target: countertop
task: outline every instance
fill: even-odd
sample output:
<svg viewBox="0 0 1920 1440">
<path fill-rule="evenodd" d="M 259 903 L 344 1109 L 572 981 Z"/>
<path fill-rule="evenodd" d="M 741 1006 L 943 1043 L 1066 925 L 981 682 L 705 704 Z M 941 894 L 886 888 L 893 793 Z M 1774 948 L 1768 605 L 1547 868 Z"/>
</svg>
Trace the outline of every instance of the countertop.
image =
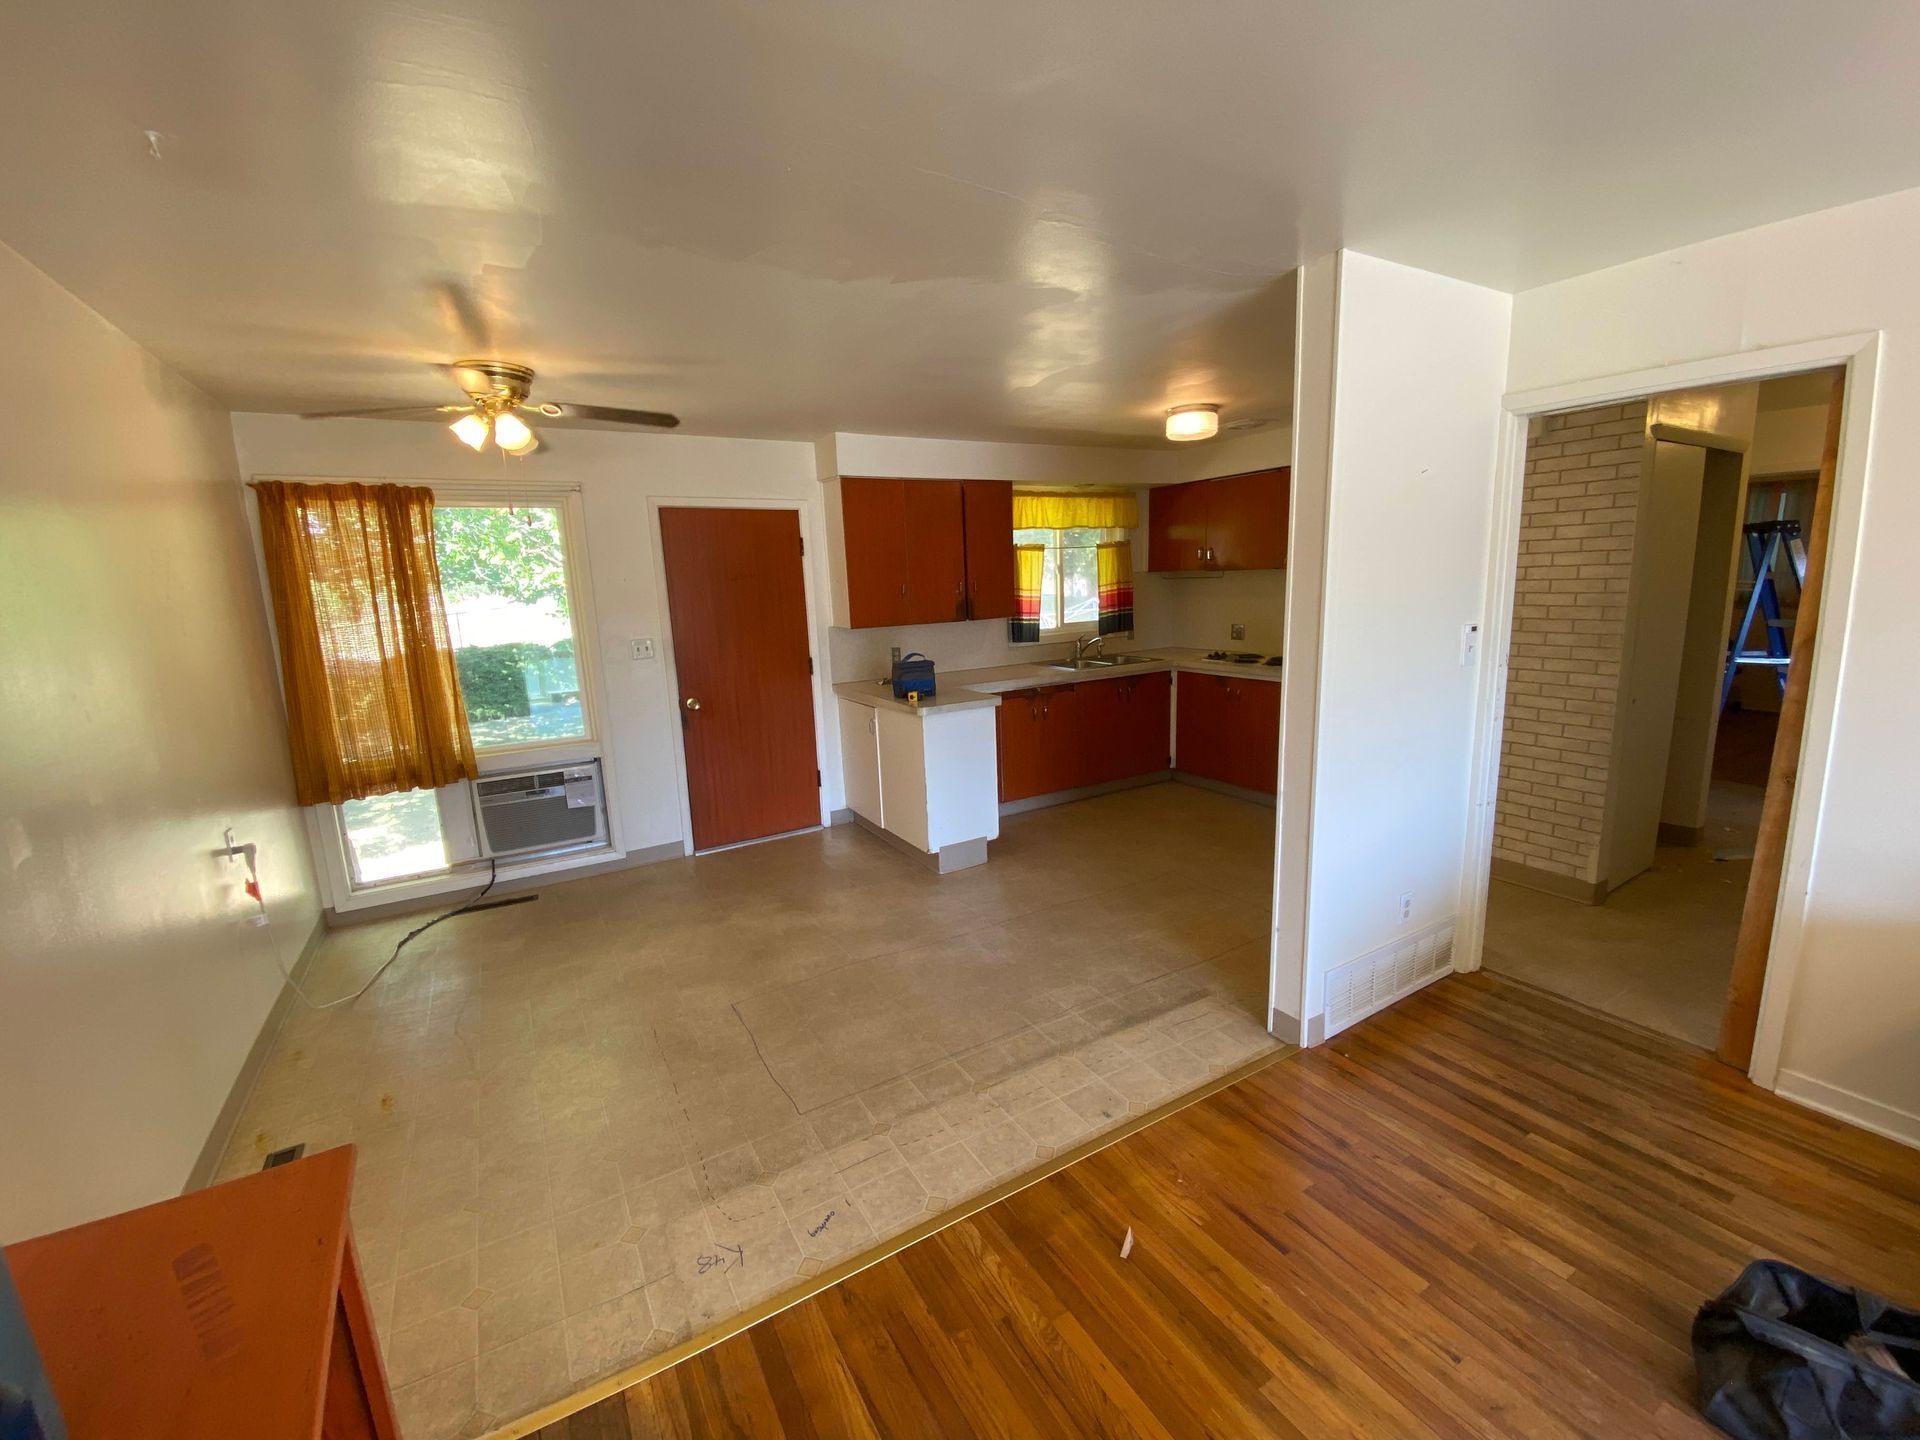
<svg viewBox="0 0 1920 1440">
<path fill-rule="evenodd" d="M 1207 660 L 1205 649 L 1178 647 L 1146 647 L 1134 651 L 1116 643 L 1116 652 L 1149 657 L 1136 664 L 1071 671 L 1042 662 L 970 670 L 936 671 L 936 695 L 916 706 L 892 696 L 889 680 L 846 682 L 833 686 L 836 696 L 858 704 L 918 713 L 997 707 L 1002 693 L 1039 687 L 1092 682 L 1147 673 L 1182 671 L 1229 676 L 1280 683 L 1283 666 L 1249 665 Z"/>
</svg>

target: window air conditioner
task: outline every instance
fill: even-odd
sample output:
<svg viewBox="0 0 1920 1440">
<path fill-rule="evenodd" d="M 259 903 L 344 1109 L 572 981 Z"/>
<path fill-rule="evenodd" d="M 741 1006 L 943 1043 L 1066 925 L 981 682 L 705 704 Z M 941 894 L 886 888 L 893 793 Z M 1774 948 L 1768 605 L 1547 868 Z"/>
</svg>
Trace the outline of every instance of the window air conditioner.
<svg viewBox="0 0 1920 1440">
<path fill-rule="evenodd" d="M 473 784 L 478 829 L 482 857 L 516 857 L 589 847 L 606 843 L 607 835 L 599 761 L 584 764 L 484 777 Z"/>
</svg>

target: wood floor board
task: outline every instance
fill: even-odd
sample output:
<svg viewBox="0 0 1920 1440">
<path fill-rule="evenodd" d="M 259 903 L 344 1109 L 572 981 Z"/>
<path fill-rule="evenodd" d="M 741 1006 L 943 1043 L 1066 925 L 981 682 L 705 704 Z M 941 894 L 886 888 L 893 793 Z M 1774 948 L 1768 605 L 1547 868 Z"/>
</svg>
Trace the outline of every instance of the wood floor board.
<svg viewBox="0 0 1920 1440">
<path fill-rule="evenodd" d="M 656 1436 L 1206 1436 L 1652 1437 L 1697 1440 L 1716 1434 L 1693 1414 L 1688 1328 L 1695 1308 L 1753 1257 L 1770 1254 L 1909 1301 L 1920 1299 L 1920 1153 L 1779 1100 L 1693 1049 L 1517 983 L 1484 974 L 1445 980 L 1313 1050 L 1274 1064 L 541 1434 L 553 1440 L 649 1440 Z M 1136 1234 L 1130 1259 L 1117 1254 L 1127 1228 Z"/>
</svg>

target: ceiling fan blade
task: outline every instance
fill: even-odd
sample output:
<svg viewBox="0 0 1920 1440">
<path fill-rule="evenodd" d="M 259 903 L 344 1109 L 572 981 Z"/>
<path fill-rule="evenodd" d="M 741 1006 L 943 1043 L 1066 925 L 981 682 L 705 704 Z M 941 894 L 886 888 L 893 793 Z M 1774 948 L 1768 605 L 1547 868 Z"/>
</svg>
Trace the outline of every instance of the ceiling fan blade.
<svg viewBox="0 0 1920 1440">
<path fill-rule="evenodd" d="M 667 413 L 592 405 L 565 403 L 548 401 L 530 407 L 549 421 L 633 425 L 667 429 L 678 427 L 679 417 Z"/>
<path fill-rule="evenodd" d="M 473 406 L 464 404 L 447 404 L 438 406 L 408 406 L 350 409 L 322 412 L 304 412 L 300 418 L 309 419 L 344 418 L 373 418 L 407 420 L 431 420 L 471 410 Z"/>
</svg>

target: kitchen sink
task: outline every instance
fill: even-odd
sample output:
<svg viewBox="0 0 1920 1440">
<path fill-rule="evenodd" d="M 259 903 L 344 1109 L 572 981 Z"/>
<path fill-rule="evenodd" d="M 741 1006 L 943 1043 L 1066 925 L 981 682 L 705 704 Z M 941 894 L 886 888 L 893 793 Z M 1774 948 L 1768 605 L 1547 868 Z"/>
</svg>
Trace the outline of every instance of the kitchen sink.
<svg viewBox="0 0 1920 1440">
<path fill-rule="evenodd" d="M 1070 672 L 1155 662 L 1157 657 L 1146 655 L 1124 655 L 1085 658 L 1075 661 L 1047 662 L 1049 668 Z"/>
</svg>

